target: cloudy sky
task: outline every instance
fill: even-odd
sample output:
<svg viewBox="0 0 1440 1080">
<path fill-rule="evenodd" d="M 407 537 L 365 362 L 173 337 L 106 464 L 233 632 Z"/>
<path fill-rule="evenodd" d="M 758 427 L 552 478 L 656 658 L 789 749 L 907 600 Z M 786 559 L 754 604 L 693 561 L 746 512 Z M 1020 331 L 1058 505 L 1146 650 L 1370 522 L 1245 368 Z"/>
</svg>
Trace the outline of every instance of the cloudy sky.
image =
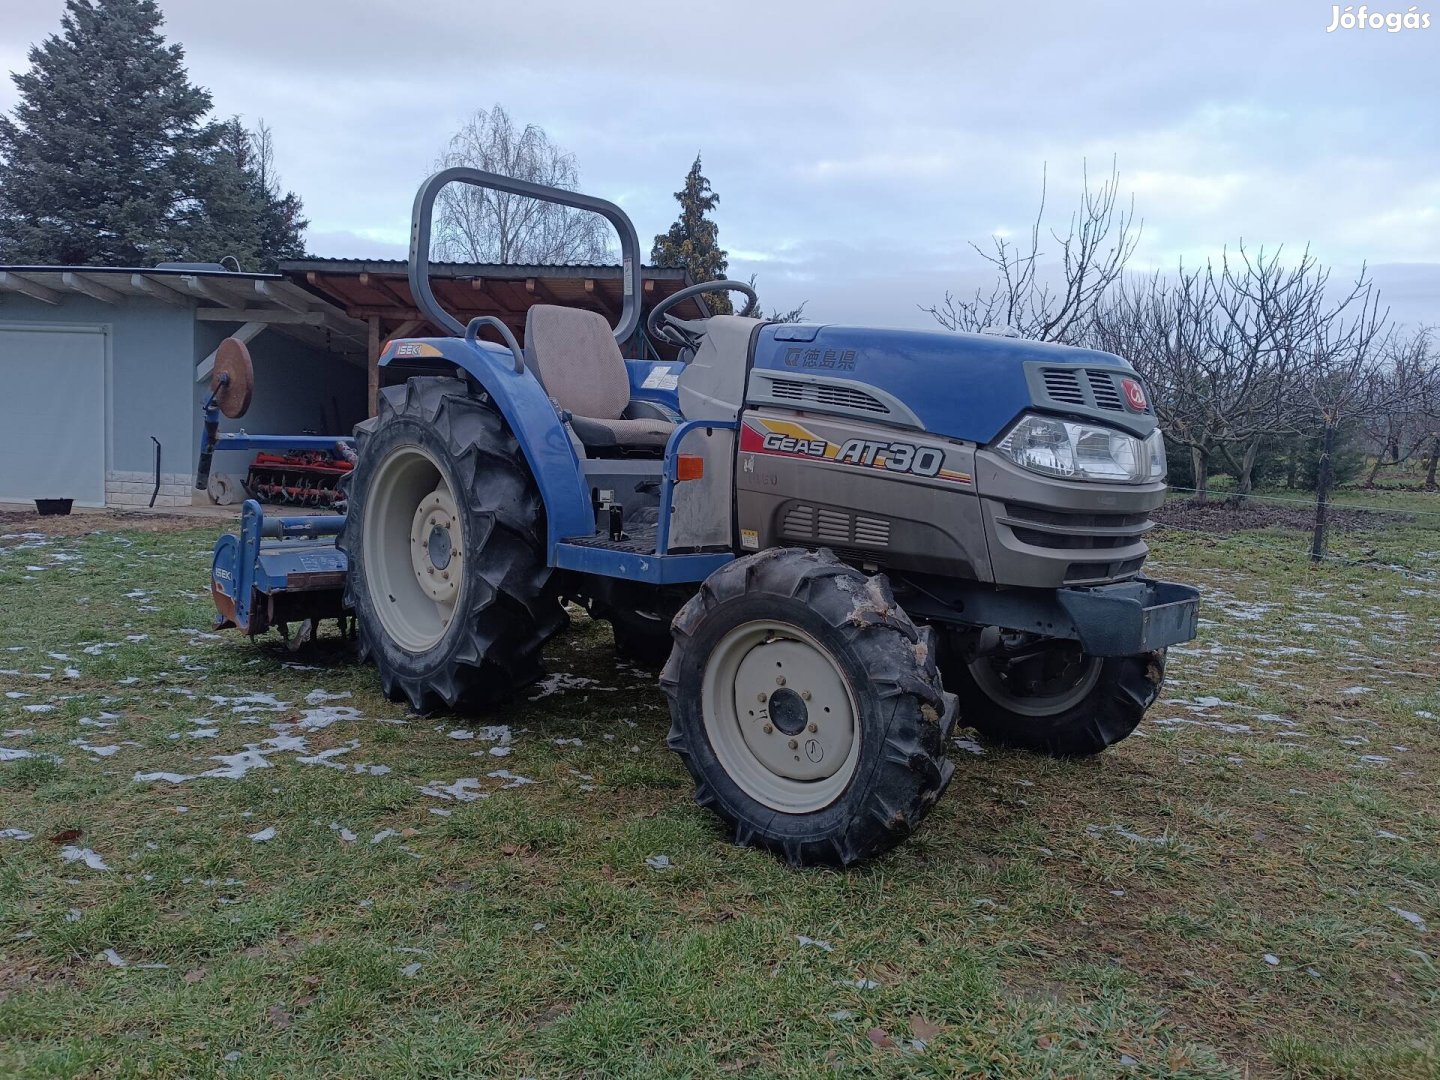
<svg viewBox="0 0 1440 1080">
<path fill-rule="evenodd" d="M 575 4 L 540 0 L 247 0 L 242 9 L 208 0 L 161 0 L 170 39 L 183 43 L 193 80 L 211 90 L 218 113 L 265 119 L 275 131 L 282 179 L 306 201 L 312 252 L 327 256 L 403 256 L 412 193 L 452 133 L 473 109 L 502 102 L 518 121 L 538 123 L 578 157 L 583 188 L 622 203 L 645 238 L 667 227 L 677 209 L 672 197 L 697 150 L 721 201 L 717 216 L 734 278 L 756 273 L 767 307 L 807 302 L 816 319 L 928 326 L 919 308 L 985 278 L 968 242 L 1027 229 L 1048 167 L 1051 207 L 1061 221 L 1074 203 L 1084 162 L 1103 176 L 1114 157 L 1145 226 L 1134 268 L 1168 267 L 1236 244 L 1304 246 L 1346 273 L 1368 260 L 1398 317 L 1440 320 L 1440 0 L 1422 0 L 1415 12 L 1435 11 L 1430 30 L 1327 30 L 1332 4 L 1300 0 L 1151 3 L 1098 0 L 1036 0 L 1023 4 L 945 0 Z M 23 69 L 27 44 L 57 29 L 64 0 L 0 0 L 0 68 Z M 14 105 L 13 85 L 0 85 L 0 110 Z"/>
</svg>

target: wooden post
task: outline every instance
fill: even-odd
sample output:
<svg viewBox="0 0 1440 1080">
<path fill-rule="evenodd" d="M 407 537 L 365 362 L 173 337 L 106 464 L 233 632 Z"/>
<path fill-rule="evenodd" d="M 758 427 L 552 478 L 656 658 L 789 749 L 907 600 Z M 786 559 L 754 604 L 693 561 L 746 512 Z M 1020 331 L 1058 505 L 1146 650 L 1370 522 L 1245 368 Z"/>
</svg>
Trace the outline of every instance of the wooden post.
<svg viewBox="0 0 1440 1080">
<path fill-rule="evenodd" d="M 1317 499 L 1310 555 L 1311 561 L 1317 563 L 1324 558 L 1326 541 L 1328 503 L 1333 479 L 1333 458 L 1336 424 L 1327 419 L 1323 434 L 1317 481 Z"/>
<path fill-rule="evenodd" d="M 378 403 L 380 382 L 378 361 L 380 353 L 380 321 L 378 316 L 373 315 L 368 318 L 368 416 L 373 417 L 378 416 Z"/>
</svg>

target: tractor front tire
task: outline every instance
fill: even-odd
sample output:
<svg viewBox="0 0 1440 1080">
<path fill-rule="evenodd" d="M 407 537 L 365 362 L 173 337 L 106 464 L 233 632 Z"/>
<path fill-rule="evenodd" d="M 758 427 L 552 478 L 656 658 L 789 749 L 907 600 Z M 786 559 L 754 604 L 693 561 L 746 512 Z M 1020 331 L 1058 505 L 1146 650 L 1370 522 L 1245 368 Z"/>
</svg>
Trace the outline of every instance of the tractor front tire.
<svg viewBox="0 0 1440 1080">
<path fill-rule="evenodd" d="M 1167 657 L 1164 650 L 1123 657 L 1090 657 L 1073 648 L 1075 655 L 1071 673 L 1047 684 L 1007 674 L 1005 662 L 984 657 L 968 661 L 951 643 L 942 640 L 941 666 L 947 686 L 958 695 L 960 723 L 974 728 L 988 739 L 1005 746 L 1060 758 L 1091 757 L 1131 735 L 1161 691 Z"/>
<path fill-rule="evenodd" d="M 696 783 L 695 799 L 725 821 L 737 844 L 768 848 L 794 865 L 848 866 L 888 850 L 911 834 L 943 792 L 954 770 L 944 754 L 955 711 L 954 697 L 944 692 L 936 666 L 931 631 L 917 628 L 894 600 L 885 577 L 868 577 L 824 550 L 774 549 L 734 561 L 711 575 L 673 621 L 674 648 L 659 681 L 669 699 L 672 721 L 668 745 L 682 757 Z"/>
<path fill-rule="evenodd" d="M 456 378 L 418 377 L 382 391 L 379 416 L 357 427 L 357 462 L 348 482 L 348 516 L 337 545 L 349 556 L 344 600 L 355 612 L 362 658 L 375 661 L 385 695 L 423 712 L 445 707 L 466 712 L 492 706 L 540 677 L 542 647 L 566 623 L 545 557 L 546 528 L 543 501 L 516 439 L 489 398 Z"/>
</svg>

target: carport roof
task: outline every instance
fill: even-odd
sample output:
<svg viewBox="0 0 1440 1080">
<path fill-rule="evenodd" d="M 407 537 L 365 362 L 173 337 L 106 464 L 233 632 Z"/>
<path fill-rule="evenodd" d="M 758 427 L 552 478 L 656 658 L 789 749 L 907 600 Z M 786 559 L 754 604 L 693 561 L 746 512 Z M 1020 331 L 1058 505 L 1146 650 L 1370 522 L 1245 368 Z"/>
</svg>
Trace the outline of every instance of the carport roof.
<svg viewBox="0 0 1440 1080">
<path fill-rule="evenodd" d="M 499 317 L 521 338 L 527 311 L 536 304 L 547 303 L 588 309 L 602 314 L 612 324 L 617 321 L 623 301 L 620 265 L 431 263 L 431 286 L 439 303 L 463 323 L 480 314 Z M 407 262 L 400 260 L 327 259 L 312 258 L 282 262 L 280 269 L 293 283 L 334 304 L 354 319 L 379 319 L 381 336 L 419 336 L 436 332 L 417 308 L 409 287 Z M 686 269 L 676 267 L 642 267 L 642 310 L 693 283 Z M 693 300 L 682 303 L 677 315 L 695 318 L 709 313 Z"/>
<path fill-rule="evenodd" d="M 173 264 L 153 268 L 25 265 L 0 266 L 0 293 L 18 294 L 55 306 L 68 296 L 82 296 L 111 305 L 126 299 L 147 299 L 181 307 L 193 307 L 197 320 L 215 322 L 265 323 L 313 345 L 344 353 L 363 363 L 366 351 L 368 327 L 325 300 L 295 284 L 280 274 L 236 273 L 206 264 Z"/>
</svg>

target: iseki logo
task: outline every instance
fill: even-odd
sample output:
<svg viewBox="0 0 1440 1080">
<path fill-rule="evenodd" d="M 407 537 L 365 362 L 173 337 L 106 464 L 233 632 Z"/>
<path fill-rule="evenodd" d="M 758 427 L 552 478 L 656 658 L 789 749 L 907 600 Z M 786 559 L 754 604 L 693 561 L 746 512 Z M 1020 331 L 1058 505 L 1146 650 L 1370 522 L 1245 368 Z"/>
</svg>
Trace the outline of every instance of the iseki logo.
<svg viewBox="0 0 1440 1080">
<path fill-rule="evenodd" d="M 1405 30 L 1430 29 L 1432 15 L 1428 12 L 1419 12 L 1416 6 L 1412 6 L 1405 12 L 1372 12 L 1363 4 L 1357 8 L 1347 5 L 1343 9 L 1338 5 L 1332 5 L 1332 17 L 1325 33 L 1332 33 L 1338 30 L 1352 30 L 1356 29 L 1383 30 L 1393 34 Z"/>
<path fill-rule="evenodd" d="M 1132 410 L 1138 412 L 1145 412 L 1147 408 L 1147 400 L 1143 387 L 1134 379 L 1122 379 L 1121 384 L 1127 403 Z"/>
</svg>

